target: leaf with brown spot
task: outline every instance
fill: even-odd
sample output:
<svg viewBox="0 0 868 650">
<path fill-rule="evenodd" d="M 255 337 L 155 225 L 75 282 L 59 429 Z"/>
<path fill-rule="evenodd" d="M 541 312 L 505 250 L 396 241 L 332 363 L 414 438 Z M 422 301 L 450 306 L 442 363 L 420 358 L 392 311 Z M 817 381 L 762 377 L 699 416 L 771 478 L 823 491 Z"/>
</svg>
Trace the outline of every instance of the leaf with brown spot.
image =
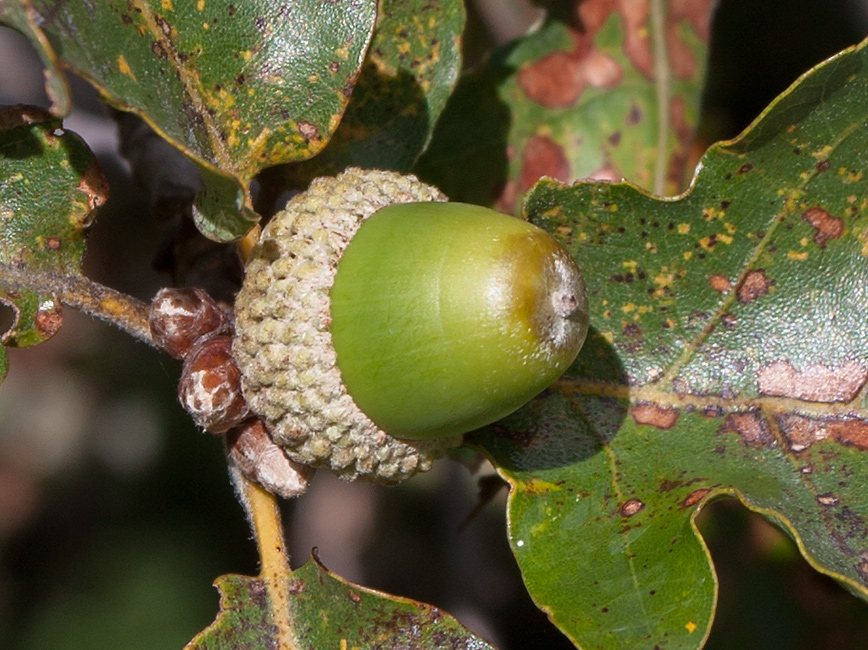
<svg viewBox="0 0 868 650">
<path fill-rule="evenodd" d="M 407 599 L 388 595 L 350 583 L 329 571 L 315 558 L 286 577 L 290 595 L 290 617 L 296 639 L 296 650 L 320 650 L 324 648 L 412 648 L 422 650 L 438 650 L 445 647 L 460 650 L 493 650 L 492 646 L 470 632 L 451 616 L 435 607 Z M 262 579 L 228 574 L 218 579 L 216 584 L 221 594 L 220 611 L 215 622 L 185 646 L 185 650 L 221 650 L 227 648 L 243 648 L 247 650 L 272 650 L 278 646 L 277 632 L 270 608 L 266 586 Z"/>
<path fill-rule="evenodd" d="M 739 138 L 713 146 L 705 155 L 690 190 L 676 199 L 660 200 L 631 184 L 582 182 L 571 186 L 544 179 L 531 190 L 523 207 L 528 218 L 563 240 L 582 267 L 589 294 L 591 329 L 575 365 L 548 392 L 486 434 L 476 436 L 512 487 L 509 505 L 510 540 L 530 593 L 579 647 L 697 649 L 705 642 L 716 603 L 716 575 L 694 523 L 698 505 L 720 496 L 733 496 L 789 532 L 811 565 L 868 599 L 868 367 L 868 224 L 868 178 L 849 172 L 862 167 L 868 142 L 868 40 L 813 69 L 782 95 Z M 817 169 L 817 159 L 831 161 L 828 169 Z"/>
<path fill-rule="evenodd" d="M 485 67 L 462 78 L 437 127 L 431 145 L 416 166 L 421 176 L 442 188 L 454 200 L 494 206 L 505 212 L 518 212 L 524 193 L 544 174 L 569 182 L 583 178 L 616 179 L 626 178 L 652 191 L 674 193 L 684 186 L 688 148 L 698 116 L 710 22 L 715 0 L 658 3 L 652 12 L 648 0 L 586 0 L 576 4 L 577 24 L 564 23 L 554 16 L 531 34 L 505 46 Z M 554 145 L 540 148 L 541 142 Z"/>
<path fill-rule="evenodd" d="M 97 209 L 107 198 L 108 189 L 91 151 L 76 134 L 63 130 L 61 121 L 40 108 L 22 106 L 0 107 L 0 301 L 13 309 L 13 323 L 2 336 L 3 346 L 25 347 L 45 341 L 58 331 L 62 323 L 62 310 L 56 296 L 29 288 L 46 284 L 27 282 L 37 276 L 62 279 L 80 276 L 85 246 L 84 233 Z M 5 354 L 0 347 L 0 380 L 5 372 Z"/>
<path fill-rule="evenodd" d="M 44 61 L 59 61 L 90 81 L 111 104 L 122 110 L 134 112 L 198 165 L 204 184 L 193 210 L 197 225 L 207 237 L 227 241 L 245 234 L 259 217 L 251 208 L 249 189 L 251 179 L 265 167 L 312 157 L 324 147 L 341 120 L 369 44 L 376 16 L 376 0 L 299 0 L 288 3 L 246 0 L 243 11 L 234 10 L 238 0 L 209 0 L 205 2 L 179 2 L 107 0 L 95 3 L 59 3 L 52 0 L 19 0 L 11 3 L 33 19 L 26 24 Z M 20 20 L 11 25 L 21 28 Z"/>
</svg>

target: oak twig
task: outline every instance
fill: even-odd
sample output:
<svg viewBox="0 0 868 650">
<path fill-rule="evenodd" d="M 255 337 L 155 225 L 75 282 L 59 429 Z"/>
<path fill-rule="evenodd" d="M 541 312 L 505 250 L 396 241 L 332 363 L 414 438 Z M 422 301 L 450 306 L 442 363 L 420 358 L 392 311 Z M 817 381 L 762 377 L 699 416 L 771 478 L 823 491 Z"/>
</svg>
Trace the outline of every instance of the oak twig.
<svg viewBox="0 0 868 650">
<path fill-rule="evenodd" d="M 0 264 L 0 286 L 11 291 L 33 291 L 40 294 L 54 296 L 60 303 L 115 325 L 135 338 L 151 345 L 155 345 L 151 336 L 148 323 L 148 304 L 128 295 L 95 282 L 82 275 L 63 275 L 48 271 L 36 271 L 29 269 L 17 269 L 11 266 Z"/>
<path fill-rule="evenodd" d="M 277 631 L 278 650 L 298 650 L 290 613 L 290 600 L 288 578 L 290 571 L 290 559 L 286 549 L 280 512 L 277 498 L 246 477 L 235 464 L 230 461 L 230 473 L 234 485 L 251 525 L 258 547 L 261 564 L 259 577 L 265 584 L 269 599 L 271 611 Z"/>
</svg>

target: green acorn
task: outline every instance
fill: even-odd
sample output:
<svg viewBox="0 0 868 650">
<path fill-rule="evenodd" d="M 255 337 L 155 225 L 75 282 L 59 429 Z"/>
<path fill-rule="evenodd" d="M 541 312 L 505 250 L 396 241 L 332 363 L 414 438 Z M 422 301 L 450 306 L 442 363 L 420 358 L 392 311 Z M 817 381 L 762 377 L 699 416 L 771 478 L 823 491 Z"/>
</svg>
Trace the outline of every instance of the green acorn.
<svg viewBox="0 0 868 650">
<path fill-rule="evenodd" d="M 477 206 L 449 203 L 441 192 L 411 177 L 390 172 L 350 169 L 336 178 L 318 178 L 305 193 L 296 196 L 267 225 L 249 257 L 244 285 L 236 300 L 236 331 L 233 350 L 242 375 L 242 388 L 252 411 L 261 417 L 274 438 L 297 463 L 330 468 L 346 479 L 362 478 L 392 484 L 426 469 L 465 433 L 508 415 L 546 388 L 573 362 L 584 340 L 588 322 L 586 293 L 580 272 L 566 250 L 547 233 L 523 221 Z"/>
</svg>

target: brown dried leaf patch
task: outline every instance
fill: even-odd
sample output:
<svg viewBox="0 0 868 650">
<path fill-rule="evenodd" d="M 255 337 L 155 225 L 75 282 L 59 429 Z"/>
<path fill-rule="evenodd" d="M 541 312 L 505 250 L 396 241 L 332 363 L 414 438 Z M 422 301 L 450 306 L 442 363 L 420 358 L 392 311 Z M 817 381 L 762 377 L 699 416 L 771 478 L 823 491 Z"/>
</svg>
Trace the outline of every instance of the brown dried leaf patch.
<svg viewBox="0 0 868 650">
<path fill-rule="evenodd" d="M 812 402 L 832 403 L 839 402 L 849 402 L 853 400 L 868 380 L 868 369 L 858 362 L 850 361 L 835 367 L 831 367 L 820 364 L 812 364 L 799 371 L 787 360 L 773 362 L 761 367 L 757 373 L 758 390 L 763 395 L 786 397 Z"/>
</svg>

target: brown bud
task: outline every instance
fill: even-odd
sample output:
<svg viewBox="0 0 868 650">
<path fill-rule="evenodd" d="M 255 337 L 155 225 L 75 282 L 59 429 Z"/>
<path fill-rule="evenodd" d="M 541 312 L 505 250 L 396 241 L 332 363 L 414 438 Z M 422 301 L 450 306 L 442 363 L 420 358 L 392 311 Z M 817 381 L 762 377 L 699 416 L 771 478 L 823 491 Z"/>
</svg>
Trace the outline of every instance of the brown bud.
<svg viewBox="0 0 868 650">
<path fill-rule="evenodd" d="M 149 323 L 152 337 L 157 346 L 175 358 L 183 359 L 202 336 L 228 332 L 228 320 L 224 312 L 206 292 L 197 288 L 165 288 L 158 292 L 151 303 L 149 313 Z"/>
<path fill-rule="evenodd" d="M 226 433 L 226 442 L 231 458 L 242 473 L 268 491 L 284 498 L 293 498 L 305 492 L 314 473 L 314 469 L 292 461 L 271 438 L 261 420 L 252 419 Z"/>
<path fill-rule="evenodd" d="M 232 355 L 232 337 L 224 335 L 201 339 L 185 358 L 178 390 L 181 403 L 191 415 L 198 425 L 213 433 L 222 433 L 243 421 L 248 416 L 248 407 L 241 390 L 240 381 L 240 373 Z"/>
</svg>

